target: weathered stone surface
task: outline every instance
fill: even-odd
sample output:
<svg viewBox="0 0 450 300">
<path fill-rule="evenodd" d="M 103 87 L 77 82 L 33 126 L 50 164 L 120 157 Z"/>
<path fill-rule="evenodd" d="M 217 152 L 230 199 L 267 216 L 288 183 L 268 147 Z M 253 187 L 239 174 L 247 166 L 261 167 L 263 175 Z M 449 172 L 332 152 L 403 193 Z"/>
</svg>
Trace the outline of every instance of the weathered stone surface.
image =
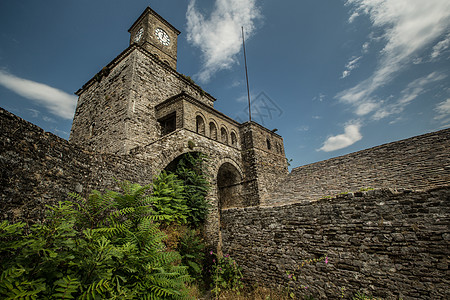
<svg viewBox="0 0 450 300">
<path fill-rule="evenodd" d="M 129 155 L 120 156 L 94 153 L 85 150 L 64 140 L 4 110 L 0 108 L 0 163 L 0 215 L 1 219 L 22 220 L 36 222 L 45 218 L 44 212 L 45 206 L 60 201 L 68 199 L 67 195 L 71 192 L 81 193 L 83 196 L 95 189 L 101 190 L 118 188 L 115 179 L 119 181 L 127 180 L 142 184 L 149 184 L 153 176 L 153 170 L 149 162 Z"/>
<path fill-rule="evenodd" d="M 197 146 L 195 150 L 210 155 L 210 149 L 217 148 L 222 153 L 239 153 L 238 157 L 233 154 L 240 173 L 243 198 L 241 202 L 256 206 L 288 173 L 282 137 L 253 122 L 239 123 L 213 108 L 214 98 L 143 48 L 134 43 L 107 66 L 108 73 L 101 77 L 90 81 L 77 92 L 79 98 L 71 132 L 70 141 L 92 151 L 119 155 L 139 152 L 141 156 L 148 158 L 166 154 L 159 152 L 160 147 L 170 148 L 173 159 L 186 152 L 184 145 L 188 142 L 186 135 L 180 134 L 172 135 L 169 139 L 162 123 L 170 116 L 174 117 L 172 130 L 185 132 L 194 141 L 198 139 L 202 140 L 203 149 Z M 209 158 L 220 168 L 220 160 L 227 156 L 212 154 Z M 163 164 L 153 164 L 154 169 L 162 170 L 170 161 Z M 222 147 L 228 150 L 223 152 Z"/>
<path fill-rule="evenodd" d="M 266 195 L 263 204 L 271 205 L 291 203 L 297 201 L 316 200 L 326 196 L 334 195 L 342 192 L 357 191 L 362 188 L 404 189 L 405 191 L 413 189 L 426 189 L 448 185 L 450 181 L 450 169 L 443 166 L 450 166 L 450 128 L 439 131 L 383 145 L 353 153 L 343 156 L 295 168 L 278 186 L 274 192 Z M 354 197 L 360 197 L 366 193 L 373 193 L 372 191 L 355 193 Z"/>
<path fill-rule="evenodd" d="M 447 240 L 450 230 L 450 187 L 442 187 L 422 192 L 408 192 L 394 193 L 390 190 L 378 190 L 357 199 L 338 197 L 332 199 L 272 207 L 254 207 L 222 210 L 221 224 L 224 252 L 232 255 L 243 268 L 247 278 L 258 281 L 262 284 L 274 286 L 291 287 L 299 294 L 306 294 L 302 285 L 308 287 L 307 291 L 320 299 L 339 299 L 343 288 L 346 298 L 358 291 L 387 299 L 450 299 L 448 260 L 450 256 L 450 248 Z M 328 256 L 328 262 L 309 263 L 308 260 Z M 297 280 L 294 284 L 288 279 L 287 271 L 295 273 Z M 439 208 L 439 216 L 432 213 L 431 208 Z"/>
<path fill-rule="evenodd" d="M 44 206 L 67 198 L 67 193 L 75 191 L 84 195 L 94 189 L 114 188 L 117 184 L 113 178 L 145 184 L 149 183 L 154 175 L 187 152 L 202 152 L 209 156 L 207 171 L 211 185 L 209 198 L 213 205 L 206 226 L 208 242 L 232 253 L 243 266 L 248 277 L 270 285 L 291 286 L 300 294 L 305 288 L 298 288 L 302 283 L 317 297 L 324 299 L 338 298 L 343 291 L 348 295 L 357 290 L 385 298 L 422 299 L 449 299 L 448 243 L 449 239 L 450 129 L 384 145 L 295 169 L 288 175 L 282 137 L 252 121 L 240 124 L 214 109 L 214 98 L 176 70 L 176 43 L 168 50 L 151 44 L 150 33 L 158 26 L 177 35 L 177 30 L 150 10 L 130 28 L 131 40 L 141 27 L 147 30 L 141 44 L 133 44 L 84 85 L 77 93 L 79 97 L 69 143 L 5 111 L 0 108 L 0 215 L 11 220 L 27 220 L 34 222 L 44 219 Z M 328 263 L 311 264 L 308 260 L 326 255 L 330 258 Z M 296 271 L 299 282 L 288 283 L 286 271 Z M 333 199 L 316 199 L 343 192 Z M 357 190 L 366 187 L 378 188 L 370 191 Z M 424 188 L 427 192 L 413 192 Z"/>
</svg>

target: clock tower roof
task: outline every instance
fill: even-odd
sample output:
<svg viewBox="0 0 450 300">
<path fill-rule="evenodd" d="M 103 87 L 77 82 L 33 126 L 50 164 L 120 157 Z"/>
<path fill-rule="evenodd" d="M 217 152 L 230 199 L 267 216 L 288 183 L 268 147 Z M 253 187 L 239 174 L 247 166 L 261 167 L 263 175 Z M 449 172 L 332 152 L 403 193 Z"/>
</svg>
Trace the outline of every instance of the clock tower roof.
<svg viewBox="0 0 450 300">
<path fill-rule="evenodd" d="M 145 16 L 149 14 L 152 15 L 158 19 L 163 23 L 170 28 L 171 28 L 178 36 L 181 32 L 172 25 L 162 17 L 159 14 L 149 7 L 148 6 L 140 16 L 133 24 L 129 29 L 128 32 L 132 33 L 131 32 L 138 23 L 140 23 L 143 18 L 145 18 Z"/>
</svg>

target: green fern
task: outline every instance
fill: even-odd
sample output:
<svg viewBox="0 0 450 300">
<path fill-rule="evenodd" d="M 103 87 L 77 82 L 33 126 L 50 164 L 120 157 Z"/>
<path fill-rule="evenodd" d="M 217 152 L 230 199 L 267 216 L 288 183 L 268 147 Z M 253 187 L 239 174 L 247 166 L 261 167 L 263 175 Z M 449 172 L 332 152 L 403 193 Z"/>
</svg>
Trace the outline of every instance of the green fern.
<svg viewBox="0 0 450 300">
<path fill-rule="evenodd" d="M 71 294 L 78 292 L 77 291 L 80 287 L 80 282 L 75 278 L 71 278 L 70 276 L 66 276 L 61 279 L 56 281 L 55 280 L 54 287 L 55 293 L 53 293 L 52 297 L 58 299 L 72 299 L 76 298 Z"/>
<path fill-rule="evenodd" d="M 79 299 L 83 300 L 100 299 L 104 299 L 106 295 L 110 288 L 108 280 L 101 279 L 101 280 L 94 282 L 87 286 L 86 287 L 84 292 L 80 295 Z"/>
<path fill-rule="evenodd" d="M 0 222 L 0 299 L 7 299 L 178 299 L 188 299 L 185 284 L 191 280 L 186 271 L 186 267 L 177 265 L 181 258 L 177 252 L 167 252 L 163 242 L 166 237 L 159 229 L 159 223 L 173 218 L 163 213 L 156 214 L 152 206 L 154 198 L 148 192 L 149 188 L 125 182 L 121 186 L 125 193 L 107 191 L 103 193 L 94 191 L 87 200 L 75 194 L 70 196 L 76 203 L 68 201 L 49 207 L 46 222 L 42 224 L 36 224 L 26 230 L 23 223 L 12 224 Z"/>
<path fill-rule="evenodd" d="M 3 298 L 1 299 L 36 299 L 39 294 L 46 289 L 46 287 L 42 279 L 40 280 L 28 281 L 25 277 L 26 270 L 22 267 L 18 266 L 17 268 L 15 267 L 10 268 L 3 271 L 0 277 L 0 294 Z"/>
<path fill-rule="evenodd" d="M 208 179 L 204 171 L 204 166 L 207 160 L 206 156 L 199 153 L 186 153 L 180 161 L 177 166 L 175 173 L 184 186 L 183 195 L 186 200 L 186 205 L 190 208 L 190 213 L 187 218 L 188 223 L 196 227 L 204 223 L 208 214 L 211 205 L 206 197 L 209 190 L 209 184 Z"/>
<path fill-rule="evenodd" d="M 204 254 L 206 246 L 202 239 L 199 237 L 199 233 L 195 230 L 188 230 L 180 239 L 177 249 L 182 257 L 182 264 L 188 267 L 188 273 L 193 277 L 200 280 L 202 273 L 202 264 L 206 255 Z"/>
<path fill-rule="evenodd" d="M 0 222 L 0 253 L 5 251 L 4 255 L 12 254 L 18 249 L 24 246 L 27 242 L 19 238 L 22 234 L 25 223 L 19 222 L 20 223 L 10 224 L 7 220 Z M 0 261 L 1 263 L 1 258 Z"/>
<path fill-rule="evenodd" d="M 187 219 L 191 211 L 187 205 L 186 199 L 183 194 L 184 188 L 182 181 L 178 179 L 175 174 L 162 171 L 153 183 L 153 194 L 151 199 L 156 215 L 164 215 L 169 216 L 164 223 L 168 224 L 172 222 L 183 224 L 187 222 Z"/>
</svg>

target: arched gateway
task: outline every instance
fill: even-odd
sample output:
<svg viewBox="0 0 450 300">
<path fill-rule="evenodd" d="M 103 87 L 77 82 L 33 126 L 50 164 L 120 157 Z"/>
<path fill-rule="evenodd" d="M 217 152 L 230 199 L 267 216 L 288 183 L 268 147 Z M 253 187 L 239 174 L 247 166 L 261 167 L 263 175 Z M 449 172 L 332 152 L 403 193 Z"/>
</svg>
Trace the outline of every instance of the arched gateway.
<svg viewBox="0 0 450 300">
<path fill-rule="evenodd" d="M 177 72 L 177 38 L 180 32 L 151 8 L 147 8 L 130 28 L 130 45 L 112 61 L 75 93 L 79 96 L 70 136 L 70 142 L 78 144 L 92 151 L 138 157 L 147 161 L 156 174 L 182 155 L 189 152 L 201 152 L 208 156 L 207 173 L 212 187 L 208 196 L 213 208 L 207 222 L 208 236 L 213 244 L 219 241 L 219 209 L 257 205 L 264 201 L 266 194 L 288 173 L 282 137 L 254 122 L 240 123 L 214 109 L 215 99 L 192 81 L 189 77 Z M 169 37 L 163 44 L 155 35 L 155 29 L 164 31 Z M 268 147 L 268 140 L 273 145 L 280 145 L 281 151 L 275 147 Z M 91 130 L 94 123 L 96 130 Z"/>
<path fill-rule="evenodd" d="M 243 207 L 242 182 L 242 173 L 238 170 L 238 166 L 230 162 L 224 162 L 219 168 L 217 176 L 217 186 L 218 206 L 219 210 L 225 209 L 233 207 Z"/>
</svg>

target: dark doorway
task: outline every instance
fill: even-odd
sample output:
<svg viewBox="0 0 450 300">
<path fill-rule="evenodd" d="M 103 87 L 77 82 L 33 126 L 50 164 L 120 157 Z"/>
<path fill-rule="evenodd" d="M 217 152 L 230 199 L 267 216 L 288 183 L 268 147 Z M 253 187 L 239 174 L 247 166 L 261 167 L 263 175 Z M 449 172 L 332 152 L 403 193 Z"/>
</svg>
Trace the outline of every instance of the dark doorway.
<svg viewBox="0 0 450 300">
<path fill-rule="evenodd" d="M 224 209 L 234 207 L 238 207 L 242 206 L 242 200 L 241 195 L 242 187 L 241 185 L 242 181 L 242 177 L 236 167 L 226 161 L 219 169 L 217 177 L 218 195 L 219 205 L 219 209 Z"/>
</svg>

